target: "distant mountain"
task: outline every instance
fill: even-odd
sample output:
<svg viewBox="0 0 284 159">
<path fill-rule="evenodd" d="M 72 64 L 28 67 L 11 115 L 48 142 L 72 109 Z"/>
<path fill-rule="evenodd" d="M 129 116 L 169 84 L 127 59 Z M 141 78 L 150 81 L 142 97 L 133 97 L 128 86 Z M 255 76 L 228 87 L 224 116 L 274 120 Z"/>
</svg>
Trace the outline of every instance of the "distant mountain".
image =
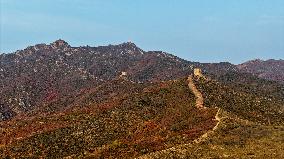
<svg viewBox="0 0 284 159">
<path fill-rule="evenodd" d="M 252 73 L 253 74 L 261 78 L 267 79 L 270 80 L 278 81 L 282 83 L 284 83 L 284 60 L 276 60 L 272 59 L 264 61 L 265 60 L 261 60 L 257 59 L 256 60 L 252 60 L 241 64 L 237 65 L 238 69 L 244 72 Z"/>
</svg>

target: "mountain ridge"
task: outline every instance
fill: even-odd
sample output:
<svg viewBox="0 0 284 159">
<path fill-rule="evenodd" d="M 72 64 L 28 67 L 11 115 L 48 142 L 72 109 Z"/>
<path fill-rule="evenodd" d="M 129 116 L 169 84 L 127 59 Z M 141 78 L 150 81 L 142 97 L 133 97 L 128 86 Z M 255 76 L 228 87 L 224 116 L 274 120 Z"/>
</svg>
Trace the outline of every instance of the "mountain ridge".
<svg viewBox="0 0 284 159">
<path fill-rule="evenodd" d="M 48 44 L 37 44 L 11 54 L 0 54 L 0 80 L 2 88 L 0 92 L 1 102 L 1 118 L 3 121 L 23 112 L 34 110 L 38 107 L 53 107 L 54 100 L 61 103 L 65 100 L 70 101 L 63 105 L 69 105 L 73 102 L 68 99 L 74 97 L 82 91 L 98 86 L 106 81 L 117 78 L 123 72 L 127 73 L 127 79 L 134 82 L 154 82 L 172 80 L 187 76 L 192 73 L 193 68 L 201 68 L 203 72 L 217 79 L 229 72 L 247 72 L 264 79 L 274 80 L 274 78 L 259 75 L 241 68 L 242 65 L 234 65 L 228 62 L 212 63 L 203 63 L 187 61 L 171 54 L 160 51 L 144 51 L 135 45 L 134 43 L 128 42 L 116 45 L 92 47 L 88 46 L 74 47 L 70 46 L 66 41 L 60 39 Z M 282 82 L 282 74 L 274 77 L 278 81 Z M 62 109 L 62 106 L 53 108 L 49 110 Z M 280 66 L 280 71 L 284 72 Z M 273 70 L 273 65 L 270 70 Z"/>
<path fill-rule="evenodd" d="M 0 55 L 0 114 L 0 157 L 26 157 L 59 158 L 67 157 L 76 158 L 112 158 L 117 157 L 132 158 L 157 151 L 170 150 L 182 146 L 181 152 L 186 156 L 197 156 L 201 154 L 207 155 L 205 151 L 211 148 L 205 147 L 203 143 L 212 143 L 216 148 L 220 145 L 228 150 L 236 150 L 239 146 L 242 150 L 251 151 L 245 147 L 246 143 L 256 149 L 256 144 L 249 142 L 265 142 L 270 144 L 262 144 L 262 148 L 282 146 L 269 138 L 278 138 L 283 133 L 282 128 L 284 116 L 284 85 L 279 81 L 268 80 L 255 74 L 254 69 L 250 73 L 246 69 L 240 70 L 237 66 L 227 62 L 215 63 L 207 63 L 191 62 L 161 51 L 144 51 L 132 43 L 94 47 L 87 46 L 81 47 L 73 47 L 63 40 L 57 40 L 49 45 L 43 44 L 32 46 L 12 54 Z M 195 141 L 196 148 L 204 147 L 197 153 L 183 147 Z M 193 76 L 195 67 L 201 69 L 203 75 L 200 78 Z M 215 158 L 220 158 L 219 152 L 212 151 Z M 220 111 L 226 118 L 219 119 Z M 280 149 L 276 148 L 277 155 L 281 153 Z M 238 158 L 239 153 L 232 157 Z M 270 69 L 276 69 L 273 65 Z M 266 152 L 273 156 L 272 152 Z"/>
</svg>

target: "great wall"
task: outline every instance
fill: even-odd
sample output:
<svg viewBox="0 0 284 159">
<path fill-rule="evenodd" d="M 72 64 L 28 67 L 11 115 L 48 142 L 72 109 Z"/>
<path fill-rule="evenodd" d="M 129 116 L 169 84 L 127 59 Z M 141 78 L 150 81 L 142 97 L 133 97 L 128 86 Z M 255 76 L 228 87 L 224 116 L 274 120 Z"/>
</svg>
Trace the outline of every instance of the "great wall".
<svg viewBox="0 0 284 159">
<path fill-rule="evenodd" d="M 169 159 L 178 158 L 186 158 L 186 154 L 187 150 L 194 146 L 194 144 L 197 144 L 206 140 L 210 135 L 211 134 L 213 134 L 215 130 L 217 130 L 223 118 L 222 116 L 221 118 L 222 111 L 219 107 L 218 110 L 215 116 L 215 121 L 216 119 L 217 123 L 213 128 L 213 129 L 208 131 L 204 134 L 198 138 L 193 141 L 193 143 L 184 144 L 173 147 L 163 150 L 155 152 L 150 153 L 139 157 L 136 159 L 156 159 L 165 158 Z M 188 82 L 188 86 L 189 88 L 195 96 L 196 98 L 195 104 L 198 109 L 207 109 L 204 105 L 204 100 L 202 94 L 197 88 L 194 82 L 193 78 L 198 78 L 198 79 L 202 78 L 206 79 L 205 78 L 202 74 L 201 69 L 196 68 L 198 69 L 194 69 L 194 73 L 191 75 L 189 75 L 187 80 Z"/>
</svg>

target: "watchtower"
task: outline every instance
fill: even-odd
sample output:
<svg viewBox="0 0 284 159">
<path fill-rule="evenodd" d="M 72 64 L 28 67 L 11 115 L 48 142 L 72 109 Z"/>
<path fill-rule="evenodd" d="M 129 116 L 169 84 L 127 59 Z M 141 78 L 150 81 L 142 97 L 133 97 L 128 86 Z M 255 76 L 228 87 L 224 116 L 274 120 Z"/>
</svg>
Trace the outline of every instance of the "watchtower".
<svg viewBox="0 0 284 159">
<path fill-rule="evenodd" d="M 202 72 L 200 68 L 194 68 L 194 76 L 197 77 L 203 77 Z"/>
</svg>

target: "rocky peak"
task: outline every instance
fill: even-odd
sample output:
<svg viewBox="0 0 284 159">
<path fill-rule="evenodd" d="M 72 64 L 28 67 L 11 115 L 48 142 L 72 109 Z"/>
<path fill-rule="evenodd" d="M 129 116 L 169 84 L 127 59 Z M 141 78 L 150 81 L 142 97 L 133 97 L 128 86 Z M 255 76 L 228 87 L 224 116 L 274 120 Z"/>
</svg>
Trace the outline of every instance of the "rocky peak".
<svg viewBox="0 0 284 159">
<path fill-rule="evenodd" d="M 126 42 L 121 45 L 129 46 L 136 47 L 137 47 L 136 44 L 130 41 L 128 42 Z"/>
<path fill-rule="evenodd" d="M 57 40 L 49 45 L 53 46 L 51 47 L 57 48 L 61 48 L 70 47 L 70 45 L 65 41 L 61 39 L 60 39 L 58 40 Z"/>
<path fill-rule="evenodd" d="M 118 46 L 122 47 L 133 50 L 134 49 L 140 49 L 136 46 L 137 45 L 131 42 L 126 42 L 121 44 Z"/>
<path fill-rule="evenodd" d="M 143 54 L 144 52 L 143 50 L 138 47 L 137 46 L 137 45 L 131 42 L 127 42 L 117 45 L 117 47 L 120 47 L 118 48 L 126 51 L 129 53 L 132 53 L 130 52 L 134 53 Z"/>
</svg>

